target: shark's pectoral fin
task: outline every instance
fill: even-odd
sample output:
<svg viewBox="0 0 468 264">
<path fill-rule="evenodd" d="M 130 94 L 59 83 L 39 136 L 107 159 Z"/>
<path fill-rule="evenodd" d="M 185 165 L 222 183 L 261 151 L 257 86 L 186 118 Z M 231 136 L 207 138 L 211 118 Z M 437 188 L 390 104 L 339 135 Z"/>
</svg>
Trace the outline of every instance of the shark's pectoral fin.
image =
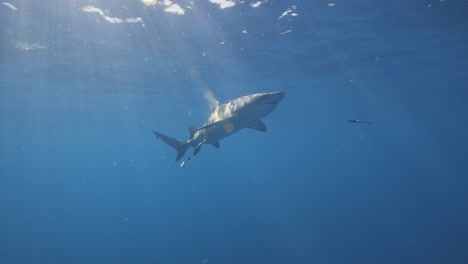
<svg viewBox="0 0 468 264">
<path fill-rule="evenodd" d="M 220 148 L 220 144 L 219 141 L 215 141 L 217 142 L 209 142 L 209 144 L 210 144 L 217 148 L 218 150 Z"/>
<path fill-rule="evenodd" d="M 193 156 L 197 155 L 201 149 L 202 146 L 205 142 L 206 144 L 206 139 L 205 139 L 199 143 L 194 149 L 193 154 Z"/>
<path fill-rule="evenodd" d="M 249 128 L 254 129 L 259 131 L 264 132 L 268 129 L 267 128 L 264 122 L 260 120 L 257 120 L 259 121 L 253 124 L 254 125 L 249 126 Z"/>
</svg>

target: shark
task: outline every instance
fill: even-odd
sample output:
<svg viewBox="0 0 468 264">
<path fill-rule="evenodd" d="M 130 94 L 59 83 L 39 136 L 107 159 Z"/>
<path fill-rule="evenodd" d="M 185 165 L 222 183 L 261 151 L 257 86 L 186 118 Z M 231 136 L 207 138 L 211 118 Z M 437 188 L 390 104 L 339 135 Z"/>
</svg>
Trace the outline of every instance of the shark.
<svg viewBox="0 0 468 264">
<path fill-rule="evenodd" d="M 220 148 L 220 140 L 230 136 L 246 128 L 264 132 L 268 129 L 262 119 L 274 111 L 285 96 L 285 92 L 268 92 L 266 93 L 258 93 L 244 96 L 228 101 L 224 104 L 220 104 L 214 100 L 211 109 L 211 114 L 206 122 L 199 128 L 189 126 L 190 138 L 185 141 L 174 138 L 155 131 L 153 131 L 156 137 L 175 149 L 177 153 L 175 161 L 179 161 L 185 154 L 189 147 L 194 147 L 193 156 L 197 155 L 200 151 L 203 145 L 209 144 L 218 149 Z"/>
</svg>

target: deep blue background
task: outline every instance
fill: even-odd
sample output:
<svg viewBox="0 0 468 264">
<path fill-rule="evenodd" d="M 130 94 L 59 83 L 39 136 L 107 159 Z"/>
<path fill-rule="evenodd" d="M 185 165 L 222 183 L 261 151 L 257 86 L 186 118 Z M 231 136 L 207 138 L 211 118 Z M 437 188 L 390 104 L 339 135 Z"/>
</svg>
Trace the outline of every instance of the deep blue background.
<svg viewBox="0 0 468 264">
<path fill-rule="evenodd" d="M 182 15 L 166 13 L 161 0 L 156 7 L 146 7 L 139 1 L 10 1 L 18 10 L 0 4 L 0 264 L 35 263 L 439 263 L 468 263 L 468 3 L 460 0 L 430 1 L 269 1 L 253 9 L 248 1 L 223 10 L 208 1 L 174 1 L 187 11 Z M 204 94 L 210 90 L 221 102 L 254 92 L 283 91 L 287 97 L 265 121 L 268 127 L 266 134 L 247 129 L 221 142 L 220 150 L 207 146 L 183 168 L 174 162 L 175 151 L 153 136 L 152 129 L 185 140 L 188 136 L 187 125 L 201 126 L 210 113 Z M 105 15 L 124 19 L 142 17 L 143 23 L 108 23 L 101 14 L 82 11 L 88 5 L 102 9 Z M 349 119 L 371 120 L 375 125 L 347 123 Z M 278 19 L 288 8 L 292 8 L 288 16 Z"/>
</svg>

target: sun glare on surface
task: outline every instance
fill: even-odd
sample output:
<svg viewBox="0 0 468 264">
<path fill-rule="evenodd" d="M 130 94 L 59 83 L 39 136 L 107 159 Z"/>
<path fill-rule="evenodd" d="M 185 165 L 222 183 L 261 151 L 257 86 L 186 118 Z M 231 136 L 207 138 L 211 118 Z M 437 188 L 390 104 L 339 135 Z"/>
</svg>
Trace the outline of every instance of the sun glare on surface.
<svg viewBox="0 0 468 264">
<path fill-rule="evenodd" d="M 146 6 L 153 6 L 157 5 L 157 0 L 141 0 L 142 3 Z"/>
</svg>

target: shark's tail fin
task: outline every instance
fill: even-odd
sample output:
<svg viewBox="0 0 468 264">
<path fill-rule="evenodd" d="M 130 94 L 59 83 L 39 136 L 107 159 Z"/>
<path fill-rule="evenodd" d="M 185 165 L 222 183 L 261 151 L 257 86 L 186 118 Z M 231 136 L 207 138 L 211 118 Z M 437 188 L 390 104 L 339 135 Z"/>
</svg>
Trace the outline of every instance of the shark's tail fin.
<svg viewBox="0 0 468 264">
<path fill-rule="evenodd" d="M 189 145 L 188 143 L 171 137 L 165 135 L 155 131 L 152 132 L 157 136 L 155 137 L 162 139 L 165 143 L 169 145 L 177 151 L 176 161 L 180 160 L 185 154 Z"/>
</svg>

